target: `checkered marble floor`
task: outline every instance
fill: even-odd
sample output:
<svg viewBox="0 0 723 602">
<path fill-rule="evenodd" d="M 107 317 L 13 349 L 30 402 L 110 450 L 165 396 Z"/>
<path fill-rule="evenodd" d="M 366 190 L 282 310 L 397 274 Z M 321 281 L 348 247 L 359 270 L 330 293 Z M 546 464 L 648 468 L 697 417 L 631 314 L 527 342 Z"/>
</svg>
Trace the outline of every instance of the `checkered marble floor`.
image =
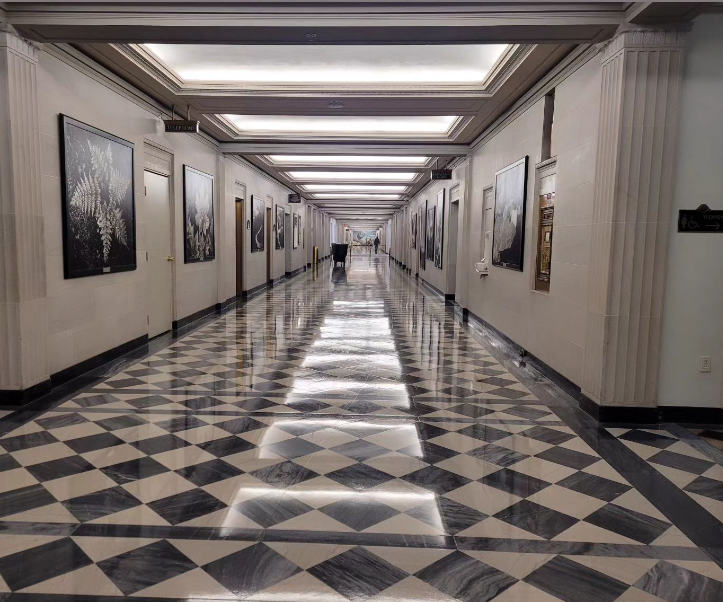
<svg viewBox="0 0 723 602">
<path fill-rule="evenodd" d="M 679 427 L 675 429 L 607 429 L 616 437 L 686 494 L 719 520 L 723 520 L 723 452 L 706 441 L 692 437 Z M 695 431 L 706 433 L 712 431 L 697 429 Z M 683 435 L 683 439 L 675 434 Z"/>
<path fill-rule="evenodd" d="M 16 427 L 0 437 L 0 601 L 100 602 L 120 599 L 322 601 L 603 602 L 705 602 L 723 599 L 723 570 L 666 515 L 560 417 L 544 388 L 488 342 L 472 334 L 444 305 L 380 256 L 354 260 L 346 270 L 303 275 L 204 325 L 162 349 L 40 413 L 14 418 Z M 721 481 L 720 465 L 700 467 L 693 478 Z"/>
</svg>

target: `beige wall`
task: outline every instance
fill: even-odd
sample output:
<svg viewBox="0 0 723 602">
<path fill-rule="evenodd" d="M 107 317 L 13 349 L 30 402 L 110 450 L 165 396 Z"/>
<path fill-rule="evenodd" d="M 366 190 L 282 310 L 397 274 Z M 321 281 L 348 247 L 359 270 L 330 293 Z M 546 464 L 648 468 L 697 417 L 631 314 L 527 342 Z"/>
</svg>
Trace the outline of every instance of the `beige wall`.
<svg viewBox="0 0 723 602">
<path fill-rule="evenodd" d="M 197 136 L 165 134 L 158 115 L 122 96 L 110 88 L 47 53 L 41 53 L 38 79 L 40 106 L 43 211 L 45 220 L 45 237 L 49 318 L 48 323 L 49 370 L 52 374 L 134 339 L 147 334 L 147 274 L 145 256 L 147 237 L 153 235 L 146 230 L 144 204 L 144 139 L 170 150 L 173 155 L 172 200 L 174 215 L 175 289 L 173 319 L 178 320 L 235 296 L 235 196 L 244 196 L 236 181 L 245 184 L 246 216 L 250 216 L 250 195 L 259 195 L 268 203 L 286 205 L 288 189 L 240 161 L 221 157 L 214 144 Z M 63 274 L 63 256 L 58 116 L 60 112 L 134 143 L 137 269 L 133 271 L 66 280 Z M 216 235 L 216 260 L 186 265 L 183 261 L 183 167 L 184 163 L 214 176 L 214 207 Z M 250 237 L 246 237 L 244 276 L 246 290 L 264 283 L 266 278 L 266 252 L 250 254 Z M 273 277 L 284 275 L 286 268 L 284 250 L 274 251 Z M 304 266 L 304 251 L 300 247 L 292 253 L 294 268 Z M 303 205 L 293 207 L 304 216 Z"/>
<path fill-rule="evenodd" d="M 720 149 L 723 129 L 723 15 L 707 15 L 697 20 L 687 38 L 673 201 L 673 213 L 670 225 L 666 285 L 663 303 L 660 374 L 658 392 L 659 405 L 721 408 L 723 403 L 723 270 L 720 265 L 723 254 L 723 234 L 694 234 L 677 232 L 677 212 L 681 209 L 694 209 L 704 202 L 717 211 L 723 209 L 723 173 Z M 700 356 L 711 356 L 711 373 L 699 372 Z"/>
<path fill-rule="evenodd" d="M 459 217 L 456 294 L 459 302 L 576 384 L 580 384 L 584 341 L 590 240 L 601 71 L 599 58 L 594 57 L 557 86 L 552 154 L 557 157 L 557 186 L 550 293 L 532 291 L 535 260 L 536 234 L 533 230 L 535 210 L 535 166 L 541 159 L 543 100 L 538 101 L 474 151 L 468 162 L 454 169 L 454 180 L 435 182 L 414 198 L 412 204 L 416 212 L 425 199 L 434 203 L 438 189 L 446 188 L 444 257 L 441 271 L 428 259 L 424 270 L 418 270 L 421 278 L 447 293 L 449 202 L 449 189 L 460 180 L 463 188 Z M 524 272 L 518 272 L 491 266 L 489 276 L 480 279 L 473 266 L 483 257 L 483 190 L 495 182 L 495 172 L 525 156 L 529 156 L 525 231 Z"/>
</svg>

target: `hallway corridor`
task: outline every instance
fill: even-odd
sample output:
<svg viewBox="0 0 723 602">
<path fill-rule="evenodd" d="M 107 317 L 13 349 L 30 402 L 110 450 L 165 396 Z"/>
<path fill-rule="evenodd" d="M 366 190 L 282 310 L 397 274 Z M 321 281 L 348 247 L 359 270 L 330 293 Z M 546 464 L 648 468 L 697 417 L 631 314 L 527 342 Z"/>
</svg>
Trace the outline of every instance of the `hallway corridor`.
<svg viewBox="0 0 723 602">
<path fill-rule="evenodd" d="M 453 310 L 383 255 L 353 255 L 345 270 L 323 264 L 178 337 L 152 341 L 153 355 L 119 363 L 115 372 L 41 411 L 20 411 L 0 421 L 0 602 L 108 601 L 131 595 L 134 599 L 296 601 L 575 602 L 711 602 L 723 600 L 723 468 L 700 440 L 678 426 L 667 431 L 599 427 L 557 388 L 518 362 L 500 342 L 461 322 Z"/>
</svg>

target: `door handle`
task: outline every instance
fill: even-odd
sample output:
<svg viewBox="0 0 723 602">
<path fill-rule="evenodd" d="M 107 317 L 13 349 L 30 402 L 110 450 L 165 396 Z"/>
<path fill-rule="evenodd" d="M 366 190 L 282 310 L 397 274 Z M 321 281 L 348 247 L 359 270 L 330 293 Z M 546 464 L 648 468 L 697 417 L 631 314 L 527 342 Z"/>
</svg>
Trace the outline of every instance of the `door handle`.
<svg viewBox="0 0 723 602">
<path fill-rule="evenodd" d="M 170 255 L 167 256 L 167 261 L 169 262 L 174 261 L 174 257 Z"/>
</svg>

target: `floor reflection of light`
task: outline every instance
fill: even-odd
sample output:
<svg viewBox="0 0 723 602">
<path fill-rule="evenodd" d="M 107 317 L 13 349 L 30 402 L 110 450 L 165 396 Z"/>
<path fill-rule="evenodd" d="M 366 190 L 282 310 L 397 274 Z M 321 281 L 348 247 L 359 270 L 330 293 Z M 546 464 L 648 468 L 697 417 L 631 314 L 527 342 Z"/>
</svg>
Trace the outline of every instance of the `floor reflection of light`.
<svg viewBox="0 0 723 602">
<path fill-rule="evenodd" d="M 343 356 L 328 354 L 308 354 L 302 363 L 302 367 L 312 367 L 317 365 L 332 364 L 356 363 L 360 360 L 353 354 L 347 356 Z M 376 354 L 372 355 L 364 355 L 364 364 L 374 364 L 391 369 L 402 369 L 397 355 L 393 354 Z"/>
<path fill-rule="evenodd" d="M 408 397 L 406 393 L 406 388 L 404 384 L 378 380 L 362 381 L 338 379 L 340 380 L 326 378 L 317 380 L 310 378 L 305 378 L 297 377 L 294 381 L 294 386 L 291 393 L 317 393 L 330 391 L 366 389 L 372 387 L 380 390 L 386 393 L 399 393 L 401 397 L 408 401 Z"/>
</svg>

